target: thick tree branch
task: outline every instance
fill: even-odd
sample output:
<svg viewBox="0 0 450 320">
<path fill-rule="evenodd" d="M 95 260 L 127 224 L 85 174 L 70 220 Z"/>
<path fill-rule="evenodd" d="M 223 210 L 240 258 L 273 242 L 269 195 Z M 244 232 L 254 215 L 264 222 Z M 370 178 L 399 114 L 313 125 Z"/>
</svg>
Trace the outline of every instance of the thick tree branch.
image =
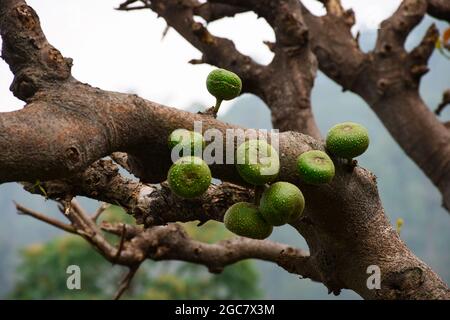
<svg viewBox="0 0 450 320">
<path fill-rule="evenodd" d="M 430 15 L 436 18 L 450 22 L 450 2 L 446 0 L 428 0 L 427 3 L 428 3 L 427 12 Z"/>
<path fill-rule="evenodd" d="M 226 240 L 213 244 L 208 244 L 191 239 L 179 224 L 171 224 L 143 229 L 137 226 L 120 223 L 102 223 L 101 228 L 110 233 L 117 235 L 121 238 L 118 248 L 114 249 L 107 241 L 95 224 L 85 223 L 91 219 L 77 203 L 72 201 L 72 207 L 62 210 L 71 222 L 72 226 L 63 224 L 56 221 L 32 210 L 17 205 L 18 210 L 35 218 L 55 226 L 65 231 L 69 231 L 80 235 L 90 243 L 107 259 L 112 262 L 129 267 L 129 271 L 122 282 L 114 298 L 118 299 L 125 292 L 138 268 L 145 259 L 159 260 L 180 260 L 205 265 L 212 273 L 220 273 L 227 266 L 245 259 L 258 259 L 276 263 L 288 271 L 316 281 L 320 281 L 320 275 L 311 263 L 307 252 L 289 246 L 266 240 L 256 240 L 238 237 L 230 240 Z"/>
<path fill-rule="evenodd" d="M 10 68 L 14 75 L 14 80 L 10 88 L 14 95 L 20 99 L 27 101 L 40 89 L 48 88 L 53 85 L 52 80 L 62 81 L 71 78 L 71 71 L 72 60 L 63 58 L 60 52 L 48 43 L 41 29 L 39 19 L 35 11 L 22 0 L 2 0 L 0 3 L 0 30 L 3 42 L 2 55 L 3 59 L 9 64 Z"/>
<path fill-rule="evenodd" d="M 104 91 L 63 77 L 61 81 L 54 79 L 33 97 L 23 110 L 0 115 L 0 181 L 28 181 L 58 179 L 71 179 L 97 160 L 114 152 L 120 151 L 128 153 L 128 162 L 133 173 L 142 178 L 142 182 L 162 182 L 171 163 L 166 141 L 167 137 L 174 129 L 181 128 L 192 129 L 194 121 L 202 121 L 203 130 L 215 128 L 226 138 L 226 129 L 238 129 L 206 116 L 180 111 L 141 99 L 136 96 Z M 336 175 L 331 184 L 319 186 L 304 185 L 296 175 L 296 161 L 298 154 L 311 149 L 324 149 L 323 144 L 311 137 L 295 132 L 285 132 L 278 135 L 281 165 L 280 180 L 292 182 L 301 187 L 307 201 L 304 217 L 293 225 L 306 238 L 311 254 L 308 259 L 330 291 L 336 293 L 343 288 L 350 288 L 366 298 L 395 298 L 412 299 L 449 298 L 449 290 L 440 278 L 426 265 L 411 253 L 392 228 L 384 213 L 378 193 L 374 176 L 365 169 L 358 167 L 350 173 L 336 160 Z M 145 257 L 173 257 L 160 246 L 154 246 L 163 241 L 171 242 L 172 236 L 178 232 L 172 227 L 157 226 L 147 229 L 153 232 L 142 243 L 144 250 L 138 251 L 126 241 L 123 245 L 119 261 L 125 265 L 133 265 Z M 65 211 L 72 223 L 79 229 L 87 229 L 82 235 L 104 254 L 106 258 L 115 261 L 118 249 L 103 241 L 102 236 L 91 217 L 85 218 L 83 212 L 66 204 Z M 214 177 L 239 184 L 244 184 L 233 165 L 213 164 L 211 168 Z M 367 266 L 377 264 L 382 271 L 382 288 L 378 290 L 367 289 Z M 11 27 L 13 20 L 5 28 L 19 36 L 28 37 L 27 33 Z M 166 13 L 166 3 L 155 1 L 158 10 Z M 3 13 L 0 17 L 2 27 L 8 19 Z M 154 238 L 160 229 L 165 238 Z M 177 20 L 184 17 L 171 12 Z M 6 47 L 6 51 L 14 52 L 13 47 Z M 437 148 L 430 156 L 438 154 Z M 183 250 L 179 244 L 176 250 Z M 14 65 L 16 60 L 9 60 Z"/>
<path fill-rule="evenodd" d="M 210 220 L 222 221 L 224 212 L 233 204 L 240 201 L 252 201 L 252 192 L 243 187 L 228 183 L 223 183 L 219 185 L 211 185 L 207 192 L 198 199 L 188 200 L 178 197 L 172 193 L 164 182 L 161 186 L 149 185 L 123 177 L 119 172 L 117 167 L 110 160 L 99 160 L 82 173 L 69 179 L 43 182 L 42 185 L 48 197 L 55 200 L 77 195 L 86 196 L 98 200 L 122 206 L 129 214 L 134 216 L 138 224 L 143 224 L 148 227 L 155 225 L 165 224 L 169 222 L 185 222 L 197 220 L 204 223 Z M 32 184 L 26 184 L 26 189 L 33 193 L 41 193 L 40 189 L 32 188 Z"/>
<path fill-rule="evenodd" d="M 418 25 L 425 15 L 427 8 L 427 0 L 404 0 L 394 14 L 390 17 L 382 22 L 379 29 L 376 47 L 377 51 L 381 50 L 385 45 L 389 45 L 403 48 L 404 43 L 408 35 L 415 26 Z"/>
</svg>

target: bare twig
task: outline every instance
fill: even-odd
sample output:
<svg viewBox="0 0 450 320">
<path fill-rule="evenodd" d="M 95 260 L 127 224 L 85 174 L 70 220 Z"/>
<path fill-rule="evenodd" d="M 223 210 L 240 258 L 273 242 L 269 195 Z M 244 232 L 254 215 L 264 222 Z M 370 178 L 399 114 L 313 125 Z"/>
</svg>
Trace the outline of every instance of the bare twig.
<svg viewBox="0 0 450 320">
<path fill-rule="evenodd" d="M 56 227 L 60 229 L 70 233 L 77 234 L 77 233 L 76 229 L 72 226 L 64 223 L 60 221 L 47 216 L 31 209 L 29 209 L 25 207 L 14 201 L 14 203 L 19 214 L 29 215 L 30 216 L 34 218 L 39 220 Z"/>
<path fill-rule="evenodd" d="M 443 93 L 442 100 L 438 106 L 435 111 L 435 114 L 439 116 L 443 110 L 444 110 L 446 106 L 450 104 L 450 89 L 448 89 Z"/>
<path fill-rule="evenodd" d="M 115 261 L 117 261 L 119 258 L 123 249 L 124 244 L 126 237 L 126 224 L 123 223 L 122 226 L 122 231 L 119 246 L 115 255 L 114 260 Z"/>
<path fill-rule="evenodd" d="M 169 30 L 170 30 L 170 27 L 167 23 L 166 26 L 163 31 L 162 33 L 161 40 L 163 40 L 166 36 Z"/>
<path fill-rule="evenodd" d="M 130 267 L 128 272 L 125 276 L 121 282 L 119 287 L 113 298 L 115 300 L 119 300 L 123 294 L 129 287 L 133 278 L 138 270 L 140 265 L 141 264 L 137 264 L 135 265 Z"/>
<path fill-rule="evenodd" d="M 101 214 L 107 209 L 111 206 L 110 204 L 103 202 L 97 209 L 95 213 L 94 214 L 91 219 L 95 222 L 97 222 Z"/>
</svg>

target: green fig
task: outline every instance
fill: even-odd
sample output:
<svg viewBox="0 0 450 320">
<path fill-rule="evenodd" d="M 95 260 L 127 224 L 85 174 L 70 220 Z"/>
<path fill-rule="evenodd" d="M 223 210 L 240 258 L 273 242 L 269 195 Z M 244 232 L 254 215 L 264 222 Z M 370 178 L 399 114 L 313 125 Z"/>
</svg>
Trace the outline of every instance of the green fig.
<svg viewBox="0 0 450 320">
<path fill-rule="evenodd" d="M 205 161 L 200 158 L 191 156 L 187 156 L 179 159 L 173 164 L 169 170 L 167 179 L 172 192 L 181 197 L 186 198 L 194 198 L 202 195 L 208 188 L 211 183 L 211 173 L 209 168 Z"/>
<path fill-rule="evenodd" d="M 301 216 L 305 206 L 305 200 L 302 193 L 298 187 L 288 182 L 276 182 L 266 189 L 262 195 L 259 206 L 261 214 L 265 221 L 274 226 L 279 226 L 295 220 Z"/>
<path fill-rule="evenodd" d="M 329 153 L 336 156 L 347 159 L 351 159 L 364 153 L 367 149 L 369 145 L 369 137 L 367 129 L 363 126 L 359 124 L 351 122 L 345 122 L 333 126 L 328 132 L 326 140 L 326 148 Z"/>
<path fill-rule="evenodd" d="M 223 69 L 219 69 L 212 70 L 209 74 L 206 81 L 207 90 L 216 98 L 216 105 L 214 111 L 216 114 L 223 100 L 230 100 L 237 97 L 240 93 L 242 88 L 242 84 L 241 80 L 238 75 L 230 71 Z"/>
<path fill-rule="evenodd" d="M 333 162 L 328 155 L 324 152 L 317 150 L 313 150 L 311 151 L 305 152 L 300 155 L 297 160 L 297 167 L 298 173 L 302 181 L 309 184 L 318 184 L 329 183 L 333 178 L 335 174 L 335 168 Z"/>
<path fill-rule="evenodd" d="M 257 206 L 251 203 L 243 202 L 238 202 L 230 207 L 226 212 L 224 216 L 224 223 L 227 229 L 236 234 L 242 236 L 257 239 L 265 239 L 272 233 L 273 227 L 262 218 Z"/>
<path fill-rule="evenodd" d="M 262 185 L 274 181 L 278 175 L 280 168 L 280 163 L 277 151 L 269 144 L 264 140 L 249 140 L 243 143 L 237 148 L 236 161 L 237 170 L 241 177 L 247 182 L 253 185 Z"/>
</svg>

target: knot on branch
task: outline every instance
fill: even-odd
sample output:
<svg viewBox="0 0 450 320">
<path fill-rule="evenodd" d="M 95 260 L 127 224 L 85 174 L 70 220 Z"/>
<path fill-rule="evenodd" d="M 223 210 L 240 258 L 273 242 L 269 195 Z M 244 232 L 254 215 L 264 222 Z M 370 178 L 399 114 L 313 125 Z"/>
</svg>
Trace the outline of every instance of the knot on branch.
<svg viewBox="0 0 450 320">
<path fill-rule="evenodd" d="M 343 17 L 344 15 L 344 21 L 346 25 L 350 28 L 354 25 L 356 21 L 355 14 L 353 10 L 354 9 L 349 9 L 345 11 Z"/>
<path fill-rule="evenodd" d="M 377 81 L 377 90 L 380 95 L 384 95 L 387 89 L 389 84 L 389 80 L 385 78 L 382 78 Z"/>
<path fill-rule="evenodd" d="M 391 299 L 408 299 L 409 294 L 416 290 L 423 284 L 424 280 L 424 272 L 421 268 L 417 267 L 410 267 L 412 268 L 407 268 L 400 271 L 391 273 L 382 280 L 382 286 L 389 290 L 389 294 Z"/>
<path fill-rule="evenodd" d="M 74 168 L 80 163 L 81 159 L 82 158 L 81 153 L 77 147 L 73 146 L 70 146 L 66 151 L 66 152 L 65 156 L 67 160 L 67 165 L 68 167 L 73 169 Z"/>
<path fill-rule="evenodd" d="M 17 98 L 27 102 L 38 90 L 38 78 L 36 74 L 34 74 L 32 69 L 25 69 L 17 73 L 9 89 Z"/>
<path fill-rule="evenodd" d="M 428 66 L 424 65 L 413 65 L 410 70 L 413 79 L 419 80 L 422 76 L 428 72 L 429 70 Z"/>
<path fill-rule="evenodd" d="M 17 2 L 11 1 L 4 5 L 0 14 L 0 29 L 3 41 L 2 48 L 2 56 L 9 65 L 15 77 L 13 82 L 10 88 L 16 97 L 27 102 L 39 89 L 47 87 L 55 83 L 55 79 L 59 81 L 68 79 L 71 74 L 72 61 L 63 57 L 60 52 L 48 43 L 44 35 L 40 26 L 39 17 L 33 9 L 22 2 L 17 5 Z"/>
</svg>

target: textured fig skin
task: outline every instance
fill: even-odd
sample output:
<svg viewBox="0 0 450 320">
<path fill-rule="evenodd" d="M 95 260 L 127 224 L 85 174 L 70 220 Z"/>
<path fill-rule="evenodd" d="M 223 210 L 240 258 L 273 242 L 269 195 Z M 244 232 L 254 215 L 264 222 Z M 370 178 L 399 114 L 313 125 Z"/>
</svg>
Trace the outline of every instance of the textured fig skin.
<svg viewBox="0 0 450 320">
<path fill-rule="evenodd" d="M 236 98 L 240 93 L 242 88 L 242 84 L 241 80 L 238 75 L 230 71 L 223 69 L 218 68 L 209 73 L 206 82 L 207 90 L 215 97 L 219 100 L 230 100 Z"/>
<path fill-rule="evenodd" d="M 259 206 L 261 214 L 265 221 L 274 226 L 280 226 L 297 219 L 301 216 L 305 207 L 305 200 L 303 194 L 297 186 L 287 182 L 276 182 L 266 189 L 262 195 Z"/>
<path fill-rule="evenodd" d="M 363 126 L 359 124 L 351 122 L 345 122 L 333 126 L 328 132 L 326 140 L 326 148 L 329 153 L 336 156 L 348 159 L 354 158 L 364 153 L 367 149 L 369 145 L 369 135 L 367 129 Z"/>
<path fill-rule="evenodd" d="M 327 154 L 319 150 L 311 150 L 313 151 L 308 151 L 300 155 L 297 160 L 297 170 L 300 177 L 303 182 L 310 184 L 322 184 L 331 182 L 335 174 L 335 168 L 333 162 Z"/>
<path fill-rule="evenodd" d="M 247 183 L 254 185 L 263 185 L 273 181 L 277 178 L 280 168 L 279 156 L 276 150 L 264 140 L 248 140 L 240 145 L 237 150 L 236 157 L 236 167 L 239 174 Z"/>
<path fill-rule="evenodd" d="M 226 212 L 224 216 L 224 223 L 226 228 L 237 235 L 257 239 L 264 239 L 270 236 L 274 228 L 264 220 L 261 215 L 257 206 L 251 203 L 243 202 L 238 202 L 231 206 Z"/>
<path fill-rule="evenodd" d="M 194 131 L 190 131 L 186 129 L 175 129 L 169 136 L 168 141 L 168 145 L 171 150 L 177 145 L 181 144 L 183 148 L 182 150 L 190 150 L 188 154 L 183 154 L 182 156 L 194 155 L 196 150 L 202 151 L 206 144 L 203 136 L 199 133 Z"/>
<path fill-rule="evenodd" d="M 169 170 L 167 179 L 172 192 L 181 197 L 186 198 L 193 198 L 201 196 L 208 188 L 211 183 L 212 176 L 209 168 L 205 161 L 200 158 L 191 156 L 187 156 L 181 158 L 174 163 Z"/>
</svg>

